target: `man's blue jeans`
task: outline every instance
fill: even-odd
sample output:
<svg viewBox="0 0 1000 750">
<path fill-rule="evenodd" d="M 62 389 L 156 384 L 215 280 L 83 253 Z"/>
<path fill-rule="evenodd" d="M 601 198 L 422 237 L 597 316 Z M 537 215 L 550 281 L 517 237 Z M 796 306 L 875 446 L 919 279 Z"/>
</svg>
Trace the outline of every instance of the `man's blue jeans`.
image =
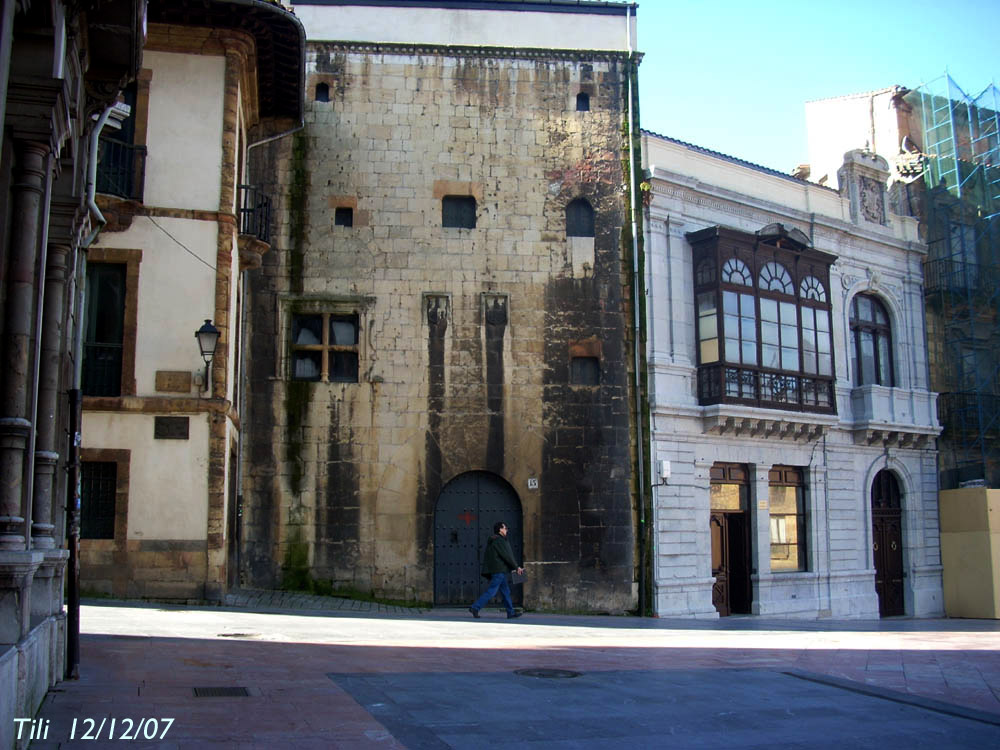
<svg viewBox="0 0 1000 750">
<path fill-rule="evenodd" d="M 511 598 L 510 591 L 505 573 L 494 573 L 491 578 L 487 589 L 476 601 L 470 608 L 477 612 L 490 601 L 497 592 L 499 590 L 509 615 L 515 613 L 515 609 Z"/>
</svg>

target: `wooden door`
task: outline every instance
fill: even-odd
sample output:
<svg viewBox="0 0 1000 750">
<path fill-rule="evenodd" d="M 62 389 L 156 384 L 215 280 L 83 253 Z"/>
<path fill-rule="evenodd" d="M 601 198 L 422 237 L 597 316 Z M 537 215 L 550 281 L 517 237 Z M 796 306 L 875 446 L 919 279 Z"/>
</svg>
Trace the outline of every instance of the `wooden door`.
<svg viewBox="0 0 1000 750">
<path fill-rule="evenodd" d="M 904 572 L 903 561 L 902 519 L 900 493 L 898 482 L 891 471 L 883 470 L 876 475 L 871 492 L 873 556 L 875 571 L 875 584 L 879 605 L 879 613 L 881 617 L 897 616 L 905 614 L 903 579 Z"/>
<path fill-rule="evenodd" d="M 752 550 L 748 510 L 749 496 L 748 471 L 744 465 L 716 463 L 711 470 L 711 501 L 710 526 L 712 561 L 712 574 L 715 579 L 712 592 L 713 604 L 721 616 L 750 613 L 752 604 L 751 563 Z"/>
<path fill-rule="evenodd" d="M 508 539 L 517 562 L 522 563 L 522 512 L 519 498 L 511 486 L 499 476 L 486 472 L 476 471 L 463 474 L 448 483 L 438 498 L 435 513 L 434 603 L 440 605 L 470 605 L 484 589 L 485 580 L 481 576 L 481 564 L 486 545 L 496 521 L 503 520 L 508 528 Z M 523 585 L 511 586 L 511 595 L 516 605 L 522 604 Z"/>
</svg>

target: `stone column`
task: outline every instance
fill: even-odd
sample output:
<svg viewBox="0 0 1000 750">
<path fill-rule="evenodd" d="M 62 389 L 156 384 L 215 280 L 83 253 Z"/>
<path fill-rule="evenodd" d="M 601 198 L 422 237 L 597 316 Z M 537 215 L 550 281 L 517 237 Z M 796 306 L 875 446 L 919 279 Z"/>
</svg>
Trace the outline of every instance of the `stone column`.
<svg viewBox="0 0 1000 750">
<path fill-rule="evenodd" d="M 70 248 L 62 245 L 50 245 L 47 260 L 42 338 L 41 342 L 42 352 L 36 421 L 34 497 L 32 507 L 32 548 L 50 549 L 55 548 L 53 516 L 53 500 L 55 485 L 55 474 L 59 458 L 57 450 L 57 416 L 60 379 L 66 273 Z"/>
<path fill-rule="evenodd" d="M 35 270 L 41 219 L 48 145 L 40 142 L 16 141 L 14 178 L 12 186 L 11 237 L 9 247 L 9 268 L 2 358 L 5 365 L 5 379 L 0 399 L 0 549 L 25 549 L 22 498 L 24 481 L 23 470 L 29 432 L 30 354 L 36 280 Z"/>
</svg>

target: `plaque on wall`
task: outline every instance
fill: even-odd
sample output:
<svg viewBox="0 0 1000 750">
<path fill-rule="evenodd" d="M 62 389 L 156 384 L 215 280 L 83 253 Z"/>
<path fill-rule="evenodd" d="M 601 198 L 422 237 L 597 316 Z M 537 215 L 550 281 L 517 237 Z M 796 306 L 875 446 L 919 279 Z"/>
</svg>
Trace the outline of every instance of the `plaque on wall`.
<svg viewBox="0 0 1000 750">
<path fill-rule="evenodd" d="M 160 370 L 155 373 L 155 389 L 160 392 L 183 393 L 189 393 L 192 387 L 192 373 L 189 371 L 168 371 Z"/>
<path fill-rule="evenodd" d="M 189 417 L 172 417 L 158 416 L 154 418 L 154 439 L 172 439 L 187 440 L 189 437 Z"/>
</svg>

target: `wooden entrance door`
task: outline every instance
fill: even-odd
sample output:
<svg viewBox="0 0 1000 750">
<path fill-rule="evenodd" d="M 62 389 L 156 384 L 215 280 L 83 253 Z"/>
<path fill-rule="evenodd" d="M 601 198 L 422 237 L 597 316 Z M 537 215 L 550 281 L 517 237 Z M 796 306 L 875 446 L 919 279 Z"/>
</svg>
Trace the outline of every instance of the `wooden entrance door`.
<svg viewBox="0 0 1000 750">
<path fill-rule="evenodd" d="M 486 545 L 496 521 L 504 521 L 508 528 L 508 539 L 517 562 L 522 562 L 522 512 L 519 498 L 511 486 L 499 476 L 487 472 L 477 471 L 460 475 L 446 485 L 438 499 L 435 511 L 434 603 L 440 605 L 470 605 L 484 589 L 485 580 L 481 576 L 481 564 Z M 510 590 L 516 606 L 522 603 L 523 585 L 515 585 Z"/>
<path fill-rule="evenodd" d="M 875 583 L 881 617 L 904 615 L 902 515 L 899 485 L 892 471 L 882 470 L 876 475 L 871 492 L 873 555 L 875 571 Z"/>
<path fill-rule="evenodd" d="M 712 468 L 710 530 L 711 536 L 713 588 L 713 604 L 721 616 L 750 613 L 752 604 L 750 527 L 748 513 L 749 484 L 747 480 L 748 474 L 744 466 L 732 464 L 715 464 Z"/>
</svg>

